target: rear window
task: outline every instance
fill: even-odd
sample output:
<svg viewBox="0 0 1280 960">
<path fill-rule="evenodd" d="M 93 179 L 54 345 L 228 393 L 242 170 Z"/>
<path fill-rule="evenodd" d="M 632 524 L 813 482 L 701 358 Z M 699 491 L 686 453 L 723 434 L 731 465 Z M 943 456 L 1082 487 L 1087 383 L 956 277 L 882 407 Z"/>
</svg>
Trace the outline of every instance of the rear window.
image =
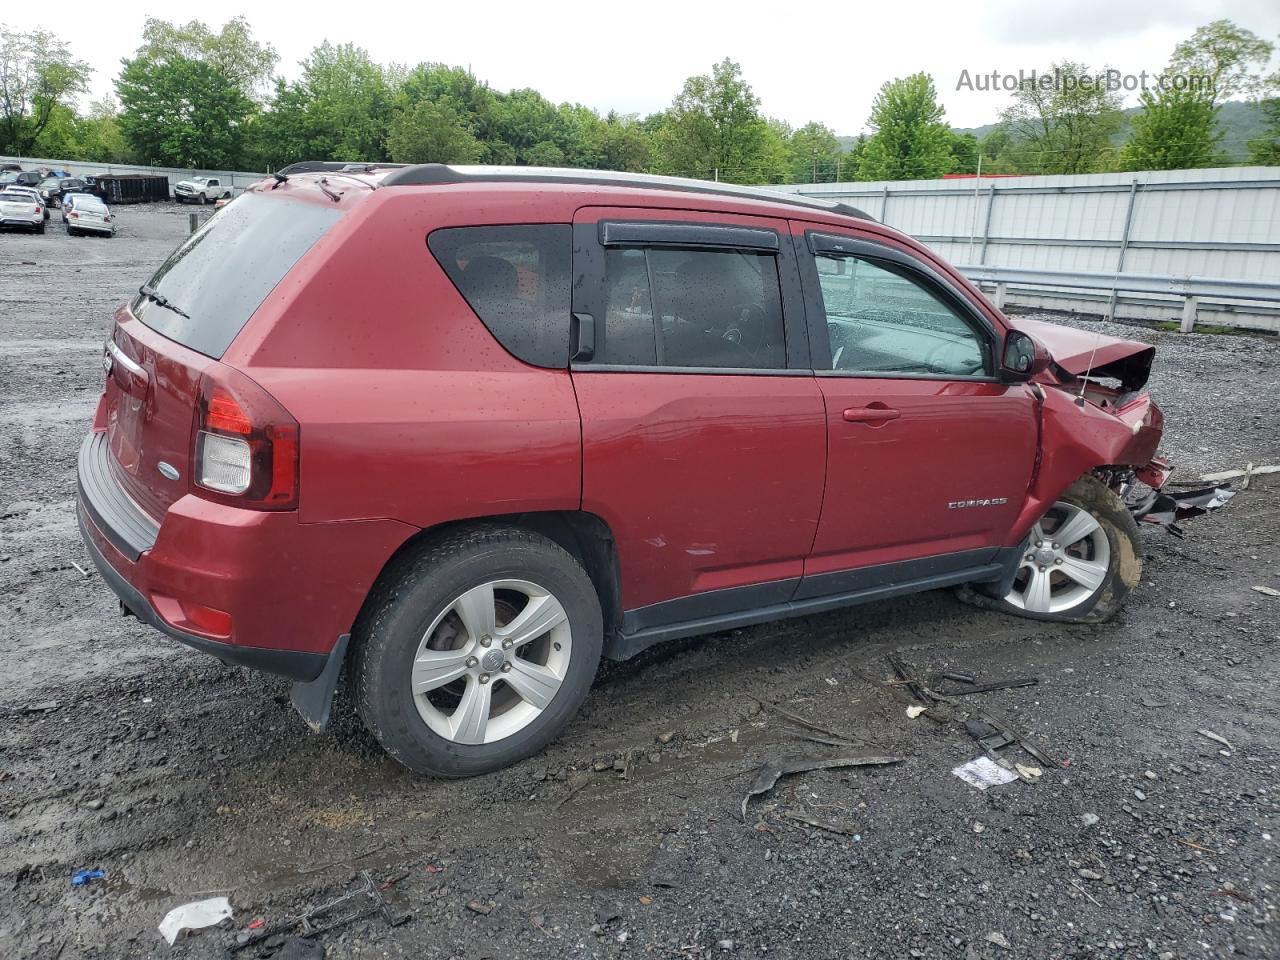
<svg viewBox="0 0 1280 960">
<path fill-rule="evenodd" d="M 133 314 L 147 326 L 166 337 L 210 357 L 220 358 L 257 308 L 294 265 L 341 215 L 341 211 L 307 202 L 247 193 L 215 214 L 202 228 L 188 238 L 159 268 L 148 283 L 150 287 L 189 318 L 139 294 L 132 304 Z"/>
<path fill-rule="evenodd" d="M 496 339 L 518 359 L 537 366 L 562 368 L 567 365 L 570 318 L 570 279 L 571 227 L 566 224 L 449 227 L 432 232 L 428 238 L 429 248 L 458 290 Z"/>
</svg>

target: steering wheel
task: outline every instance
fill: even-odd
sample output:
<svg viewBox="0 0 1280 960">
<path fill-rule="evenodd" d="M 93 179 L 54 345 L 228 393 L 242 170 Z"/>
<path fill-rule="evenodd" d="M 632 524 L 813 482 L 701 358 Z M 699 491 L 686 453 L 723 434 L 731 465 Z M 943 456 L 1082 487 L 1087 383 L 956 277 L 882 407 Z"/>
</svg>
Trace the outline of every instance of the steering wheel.
<svg viewBox="0 0 1280 960">
<path fill-rule="evenodd" d="M 731 309 L 732 319 L 722 334 L 722 338 L 738 345 L 754 355 L 763 344 L 767 321 L 767 314 L 759 303 L 747 302 L 734 305 Z"/>
</svg>

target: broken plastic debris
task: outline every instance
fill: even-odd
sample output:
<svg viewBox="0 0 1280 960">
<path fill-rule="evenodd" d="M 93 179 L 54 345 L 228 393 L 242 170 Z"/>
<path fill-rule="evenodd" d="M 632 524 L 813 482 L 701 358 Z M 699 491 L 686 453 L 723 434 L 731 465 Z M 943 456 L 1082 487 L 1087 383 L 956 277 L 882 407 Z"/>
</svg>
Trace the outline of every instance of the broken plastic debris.
<svg viewBox="0 0 1280 960">
<path fill-rule="evenodd" d="M 195 930 L 215 925 L 232 916 L 232 910 L 227 897 L 217 897 L 204 900 L 192 902 L 170 909 L 157 928 L 170 946 L 184 930 Z"/>
<path fill-rule="evenodd" d="M 1015 763 L 1015 768 L 1018 774 L 1025 780 L 1033 780 L 1039 778 L 1043 773 L 1043 769 L 1039 767 Z"/>
<path fill-rule="evenodd" d="M 76 870 L 73 874 L 71 880 L 72 886 L 84 886 L 98 879 L 103 879 L 106 875 L 104 871 L 96 868 Z"/>
<path fill-rule="evenodd" d="M 759 769 L 742 802 L 742 816 L 745 821 L 747 805 L 751 797 L 767 793 L 782 776 L 815 770 L 870 765 L 884 765 L 902 762 L 902 757 L 874 756 L 862 756 L 830 759 L 794 758 L 767 762 Z"/>
<path fill-rule="evenodd" d="M 906 708 L 906 712 L 909 718 L 914 719 L 918 718 L 922 714 L 926 712 L 927 707 L 920 705 L 913 705 Z"/>
<path fill-rule="evenodd" d="M 1280 590 L 1271 587 L 1259 585 L 1254 585 L 1252 589 L 1264 595 L 1271 597 L 1280 597 Z"/>
<path fill-rule="evenodd" d="M 988 757 L 984 756 L 952 769 L 952 773 L 967 783 L 981 790 L 1011 782 L 1018 779 L 1017 774 L 1000 766 Z"/>
<path fill-rule="evenodd" d="M 1234 749 L 1229 741 L 1223 737 L 1209 730 L 1201 728 L 1197 730 L 1198 734 L 1204 737 L 1220 744 L 1228 749 Z"/>
<path fill-rule="evenodd" d="M 1182 537 L 1182 532 L 1175 521 L 1192 519 L 1224 505 L 1237 493 L 1229 487 L 1223 486 L 1169 494 L 1160 492 L 1143 504 L 1142 508 L 1134 511 L 1135 518 L 1164 526 L 1171 534 Z"/>
</svg>

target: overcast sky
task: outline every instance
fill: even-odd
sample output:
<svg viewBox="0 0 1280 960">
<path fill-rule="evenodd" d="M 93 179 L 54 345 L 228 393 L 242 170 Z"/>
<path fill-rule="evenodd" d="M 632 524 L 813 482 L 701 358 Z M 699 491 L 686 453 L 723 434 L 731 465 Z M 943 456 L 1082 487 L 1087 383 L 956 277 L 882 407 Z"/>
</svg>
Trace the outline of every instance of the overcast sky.
<svg viewBox="0 0 1280 960">
<path fill-rule="evenodd" d="M 146 0 L 72 1 L 52 5 L 31 3 L 8 6 L 3 16 L 8 27 L 21 30 L 45 25 L 71 44 L 74 54 L 94 66 L 91 99 L 110 92 L 121 58 L 133 54 L 148 15 L 182 22 L 196 17 L 217 26 L 239 13 L 247 17 L 257 38 L 273 45 L 281 57 L 277 70 L 291 79 L 310 49 L 325 40 L 362 45 L 376 61 L 414 64 L 425 60 L 466 66 L 497 90 L 532 86 L 553 101 L 577 101 L 599 110 L 643 114 L 666 107 L 690 74 L 708 72 L 712 63 L 726 56 L 740 62 L 766 113 L 797 125 L 817 119 L 843 135 L 863 130 L 875 91 L 887 80 L 923 70 L 933 75 L 950 124 L 964 128 L 994 121 L 1008 94 L 956 89 L 962 71 L 1016 73 L 1067 58 L 1132 73 L 1162 68 L 1176 43 L 1210 20 L 1226 17 L 1272 41 L 1280 40 L 1280 4 L 1273 0 L 1167 0 L 1139 5 L 1121 0 L 997 1 L 982 5 L 940 2 L 797 4 L 626 2 L 521 2 L 373 4 L 319 0 L 249 4 L 233 0 L 195 6 Z"/>
</svg>

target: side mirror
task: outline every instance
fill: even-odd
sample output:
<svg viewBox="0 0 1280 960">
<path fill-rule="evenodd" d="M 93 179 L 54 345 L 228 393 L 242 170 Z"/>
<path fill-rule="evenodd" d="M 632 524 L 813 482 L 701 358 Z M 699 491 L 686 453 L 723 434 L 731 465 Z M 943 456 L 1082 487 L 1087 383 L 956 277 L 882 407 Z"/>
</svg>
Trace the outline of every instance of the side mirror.
<svg viewBox="0 0 1280 960">
<path fill-rule="evenodd" d="M 1025 381 L 1047 369 L 1052 361 L 1046 349 L 1028 334 L 1012 328 L 1006 335 L 1001 363 L 1002 373 L 1006 379 L 1014 381 Z"/>
</svg>

